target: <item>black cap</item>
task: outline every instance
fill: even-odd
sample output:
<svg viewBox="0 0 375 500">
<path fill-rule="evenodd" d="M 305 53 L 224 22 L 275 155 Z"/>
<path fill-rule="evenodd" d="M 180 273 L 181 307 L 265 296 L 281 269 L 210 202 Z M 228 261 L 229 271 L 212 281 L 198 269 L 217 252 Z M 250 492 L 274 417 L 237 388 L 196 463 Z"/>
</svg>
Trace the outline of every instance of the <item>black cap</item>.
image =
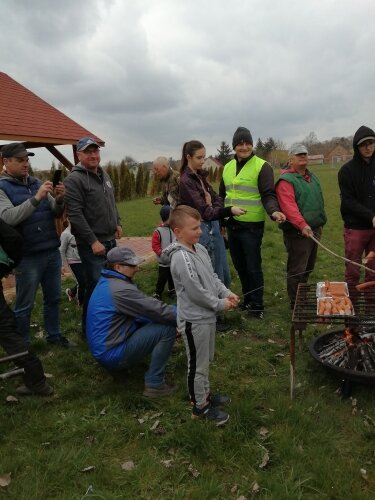
<svg viewBox="0 0 375 500">
<path fill-rule="evenodd" d="M 26 156 L 35 156 L 35 154 L 27 151 L 23 143 L 11 143 L 3 146 L 2 146 L 1 150 L 1 154 L 2 158 L 9 158 L 11 157 L 22 158 Z"/>
<path fill-rule="evenodd" d="M 250 132 L 247 128 L 243 127 L 238 127 L 234 134 L 232 142 L 232 144 L 233 150 L 239 144 L 243 142 L 249 143 L 253 146 L 253 141 L 252 136 Z"/>
</svg>

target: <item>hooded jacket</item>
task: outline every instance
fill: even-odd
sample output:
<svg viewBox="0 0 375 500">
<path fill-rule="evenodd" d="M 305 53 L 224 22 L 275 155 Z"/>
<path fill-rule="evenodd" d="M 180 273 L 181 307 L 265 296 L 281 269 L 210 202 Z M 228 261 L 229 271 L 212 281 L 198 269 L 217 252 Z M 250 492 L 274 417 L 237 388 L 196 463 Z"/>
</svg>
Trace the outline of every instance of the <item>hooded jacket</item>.
<svg viewBox="0 0 375 500">
<path fill-rule="evenodd" d="M 177 296 L 178 312 L 177 311 L 178 319 L 195 323 L 205 324 L 216 322 L 216 314 L 224 310 L 224 298 L 228 297 L 231 293 L 220 280 L 214 272 L 208 252 L 201 244 L 197 243 L 194 251 L 178 242 L 174 242 L 163 251 L 163 256 L 168 257 L 170 261 L 171 272 L 174 282 Z"/>
<path fill-rule="evenodd" d="M 367 126 L 361 126 L 356 132 L 353 139 L 353 144 L 354 154 L 353 159 L 346 163 L 340 170 L 338 174 L 338 180 L 340 189 L 341 205 L 341 213 L 344 223 L 345 228 L 352 229 L 373 229 L 372 219 L 375 215 L 375 153 L 367 163 L 360 154 L 357 143 L 365 137 L 375 137 L 375 132 Z"/>
<path fill-rule="evenodd" d="M 100 167 L 98 167 L 98 173 L 94 173 L 79 164 L 73 168 L 71 172 L 64 181 L 66 192 L 64 197 L 67 205 L 68 215 L 71 225 L 71 232 L 75 236 L 77 243 L 89 245 L 98 240 L 101 242 L 114 239 L 117 226 L 121 224 L 115 201 L 113 185 L 111 180 L 107 173 Z"/>
<path fill-rule="evenodd" d="M 176 326 L 176 315 L 175 306 L 168 305 L 156 299 L 147 296 L 141 292 L 133 281 L 124 275 L 114 270 L 104 269 L 101 273 L 101 277 L 89 301 L 87 320 L 87 339 L 90 350 L 95 359 L 108 368 L 116 368 L 122 359 L 126 348 L 127 339 L 137 330 L 146 324 L 153 322 L 167 325 Z"/>
</svg>

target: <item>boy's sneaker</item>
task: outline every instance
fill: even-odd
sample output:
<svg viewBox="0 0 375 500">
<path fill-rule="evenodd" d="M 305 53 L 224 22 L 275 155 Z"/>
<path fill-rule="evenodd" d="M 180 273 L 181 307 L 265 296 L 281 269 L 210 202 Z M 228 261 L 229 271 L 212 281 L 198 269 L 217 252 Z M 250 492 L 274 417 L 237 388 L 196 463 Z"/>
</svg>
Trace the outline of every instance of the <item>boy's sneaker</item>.
<svg viewBox="0 0 375 500">
<path fill-rule="evenodd" d="M 251 305 L 248 303 L 241 302 L 238 306 L 238 309 L 241 311 L 249 311 L 251 309 Z"/>
<path fill-rule="evenodd" d="M 218 393 L 218 394 L 209 395 L 207 399 L 208 403 L 215 407 L 223 406 L 227 405 L 231 402 L 231 398 L 227 395 Z"/>
<path fill-rule="evenodd" d="M 221 410 L 209 403 L 204 408 L 200 409 L 195 406 L 193 408 L 192 415 L 192 419 L 196 419 L 200 418 L 209 420 L 214 422 L 216 426 L 221 426 L 225 424 L 229 419 L 229 414 Z"/>
<path fill-rule="evenodd" d="M 145 386 L 144 390 L 143 395 L 147 397 L 154 398 L 164 397 L 168 396 L 172 394 L 176 391 L 177 387 L 175 386 L 171 386 L 165 383 L 157 387 Z"/>
<path fill-rule="evenodd" d="M 171 290 L 168 290 L 168 294 L 170 298 L 176 298 L 176 293 L 175 289 Z"/>
<path fill-rule="evenodd" d="M 248 309 L 248 313 L 251 317 L 262 320 L 264 319 L 264 306 L 251 305 Z"/>
<path fill-rule="evenodd" d="M 154 293 L 153 295 L 153 299 L 154 298 L 160 301 L 162 300 L 161 295 L 157 293 Z"/>
</svg>

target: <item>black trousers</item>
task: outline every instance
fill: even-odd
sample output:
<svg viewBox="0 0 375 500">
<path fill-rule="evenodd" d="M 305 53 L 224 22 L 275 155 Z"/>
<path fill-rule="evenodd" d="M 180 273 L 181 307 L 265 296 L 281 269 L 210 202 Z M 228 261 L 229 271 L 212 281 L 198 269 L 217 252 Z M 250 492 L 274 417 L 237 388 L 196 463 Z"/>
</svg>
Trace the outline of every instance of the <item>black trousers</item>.
<svg viewBox="0 0 375 500">
<path fill-rule="evenodd" d="M 174 284 L 172 276 L 170 271 L 170 267 L 167 267 L 159 265 L 158 270 L 158 279 L 156 285 L 155 293 L 161 296 L 164 290 L 166 282 L 167 283 L 168 281 L 168 287 L 169 291 L 173 291 L 174 289 Z"/>
<path fill-rule="evenodd" d="M 4 296 L 2 283 L 0 278 L 0 345 L 8 355 L 13 355 L 28 351 L 28 346 L 27 346 L 23 337 L 18 331 L 14 313 L 8 305 Z M 27 387 L 32 388 L 37 385 L 44 383 L 45 381 L 44 371 L 40 360 L 33 354 L 28 352 L 28 354 L 13 361 L 18 368 L 23 368 L 25 372 L 24 377 L 24 382 Z"/>
</svg>

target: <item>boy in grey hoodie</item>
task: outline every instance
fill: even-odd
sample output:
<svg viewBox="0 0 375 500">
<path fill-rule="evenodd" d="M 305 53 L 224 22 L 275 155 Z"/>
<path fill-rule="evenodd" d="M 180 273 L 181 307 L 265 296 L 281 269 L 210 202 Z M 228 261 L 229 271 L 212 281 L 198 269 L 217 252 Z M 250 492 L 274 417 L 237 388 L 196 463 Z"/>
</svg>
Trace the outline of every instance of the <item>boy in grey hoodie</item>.
<svg viewBox="0 0 375 500">
<path fill-rule="evenodd" d="M 173 243 L 164 251 L 164 255 L 170 258 L 171 270 L 177 296 L 177 323 L 185 344 L 188 361 L 188 370 L 187 381 L 190 398 L 193 405 L 192 418 L 206 418 L 213 421 L 218 426 L 222 425 L 229 419 L 229 415 L 217 407 L 230 403 L 230 397 L 221 394 L 211 395 L 209 385 L 209 362 L 213 360 L 216 328 L 216 315 L 221 311 L 234 309 L 239 303 L 239 297 L 226 288 L 214 272 L 208 252 L 198 241 L 201 234 L 201 218 L 198 211 L 188 206 L 180 205 L 173 210 L 170 219 L 170 225 L 176 236 L 177 241 Z"/>
</svg>

